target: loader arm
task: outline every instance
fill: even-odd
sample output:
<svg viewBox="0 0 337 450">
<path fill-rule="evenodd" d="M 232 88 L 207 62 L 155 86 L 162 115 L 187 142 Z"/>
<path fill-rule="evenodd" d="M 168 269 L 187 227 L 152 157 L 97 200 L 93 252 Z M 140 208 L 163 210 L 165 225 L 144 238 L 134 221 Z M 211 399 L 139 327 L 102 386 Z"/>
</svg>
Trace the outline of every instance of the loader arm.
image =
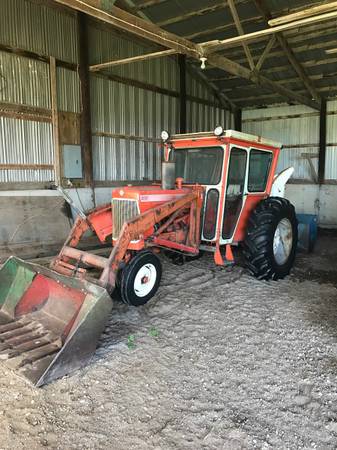
<svg viewBox="0 0 337 450">
<path fill-rule="evenodd" d="M 144 232 L 163 220 L 168 217 L 190 205 L 190 214 L 192 219 L 192 223 L 190 227 L 189 238 L 190 247 L 177 244 L 179 246 L 187 248 L 191 251 L 197 253 L 200 241 L 200 214 L 202 205 L 203 193 L 203 188 L 197 185 L 192 192 L 176 200 L 165 203 L 155 208 L 149 210 L 124 224 L 121 231 L 118 239 L 112 251 L 100 278 L 99 284 L 104 287 L 109 291 L 114 290 L 117 273 L 127 251 L 129 245 L 132 240 L 141 239 Z M 160 238 L 154 237 L 154 242 L 158 243 Z"/>
</svg>

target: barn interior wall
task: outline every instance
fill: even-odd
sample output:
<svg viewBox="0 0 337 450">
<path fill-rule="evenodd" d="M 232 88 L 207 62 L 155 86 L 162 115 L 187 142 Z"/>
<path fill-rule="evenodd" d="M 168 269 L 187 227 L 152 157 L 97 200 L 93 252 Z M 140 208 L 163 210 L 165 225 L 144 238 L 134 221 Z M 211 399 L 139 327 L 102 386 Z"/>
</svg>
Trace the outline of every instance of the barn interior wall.
<svg viewBox="0 0 337 450">
<path fill-rule="evenodd" d="M 49 56 L 57 58 L 57 106 L 60 113 L 61 135 L 61 144 L 79 144 L 79 118 L 81 110 L 80 85 L 77 67 L 79 60 L 77 15 L 72 11 L 31 0 L 1 0 L 0 31 L 0 213 L 7 219 L 1 223 L 0 248 L 7 245 L 10 238 L 11 245 L 20 244 L 28 246 L 38 240 L 50 243 L 57 239 L 53 233 L 48 234 L 55 206 L 51 200 L 58 193 L 46 189 L 55 181 L 51 86 Z M 111 187 L 131 181 L 145 182 L 160 178 L 161 153 L 158 139 L 163 128 L 173 133 L 179 131 L 180 118 L 179 97 L 179 67 L 176 55 L 117 67 L 107 71 L 105 76 L 94 74 L 90 75 L 94 191 L 79 185 L 78 190 L 70 189 L 70 194 L 78 205 L 87 208 L 109 201 L 111 197 Z M 195 74 L 187 70 L 187 131 L 201 131 L 212 128 L 219 123 L 229 126 L 231 122 L 231 114 L 222 107 L 212 90 Z M 152 48 L 141 42 L 135 41 L 93 21 L 89 21 L 89 65 L 151 52 Z M 60 226 L 59 239 L 63 239 L 69 227 L 68 218 L 64 216 L 64 226 Z M 19 228 L 13 235 L 13 226 Z M 33 226 L 34 233 L 29 232 Z"/>
<path fill-rule="evenodd" d="M 251 109 L 243 111 L 242 127 L 244 132 L 260 135 L 280 142 L 284 145 L 279 161 L 278 172 L 292 165 L 295 169 L 293 178 L 286 188 L 286 195 L 294 204 L 299 213 L 316 214 L 320 225 L 326 227 L 337 227 L 337 208 L 334 200 L 337 195 L 337 101 L 329 101 L 327 107 L 327 140 L 325 174 L 325 181 L 322 185 L 318 183 L 319 121 L 319 113 L 305 106 L 278 106 L 261 109 Z"/>
</svg>

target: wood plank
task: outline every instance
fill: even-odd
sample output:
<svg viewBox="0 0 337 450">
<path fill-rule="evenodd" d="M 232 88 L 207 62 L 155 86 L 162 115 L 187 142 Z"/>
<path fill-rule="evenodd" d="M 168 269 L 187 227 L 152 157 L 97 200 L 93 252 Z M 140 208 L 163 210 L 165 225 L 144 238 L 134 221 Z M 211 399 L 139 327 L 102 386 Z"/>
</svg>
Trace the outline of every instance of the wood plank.
<svg viewBox="0 0 337 450">
<path fill-rule="evenodd" d="M 53 142 L 54 144 L 54 158 L 55 180 L 56 184 L 60 185 L 62 180 L 61 165 L 61 149 L 59 135 L 59 119 L 58 112 L 57 89 L 57 78 L 56 61 L 55 57 L 50 57 L 50 86 L 51 94 L 52 116 Z"/>
<path fill-rule="evenodd" d="M 274 27 L 265 29 L 239 36 L 222 40 L 216 40 L 205 42 L 202 44 L 200 44 L 204 51 L 208 54 L 222 49 L 240 45 L 244 42 L 252 42 L 256 40 L 263 39 L 272 34 L 282 32 L 296 28 L 303 27 L 314 23 L 323 22 L 328 20 L 337 18 L 337 11 L 332 11 L 332 12 L 319 15 L 299 20 Z"/>
<path fill-rule="evenodd" d="M 60 142 L 63 146 L 65 144 L 80 145 L 80 127 L 81 115 L 78 113 L 60 111 L 59 114 L 59 128 Z"/>
<path fill-rule="evenodd" d="M 242 111 L 243 110 L 239 109 L 234 112 L 234 127 L 236 131 L 242 131 Z"/>
<path fill-rule="evenodd" d="M 52 119 L 51 116 L 51 110 L 43 108 L 22 104 L 17 104 L 9 102 L 0 102 L 0 116 L 5 117 L 18 119 L 22 120 L 26 120 L 50 123 Z"/>
<path fill-rule="evenodd" d="M 275 44 L 276 40 L 276 38 L 274 34 L 269 41 L 263 52 L 260 57 L 256 65 L 256 70 L 259 71 L 260 71 L 266 59 L 270 54 L 271 50 Z"/>
<path fill-rule="evenodd" d="M 148 61 L 149 60 L 168 56 L 176 54 L 176 50 L 167 50 L 163 51 L 155 52 L 131 57 L 112 61 L 94 65 L 89 66 L 89 71 L 93 72 L 112 67 L 144 61 Z"/>
<path fill-rule="evenodd" d="M 296 57 L 292 49 L 283 34 L 279 32 L 276 36 L 278 43 L 283 50 L 290 63 L 297 74 L 302 81 L 304 85 L 313 99 L 320 103 L 321 99 L 313 83 L 308 76 L 305 71 L 303 67 L 299 62 Z M 269 10 L 266 5 L 264 0 L 254 0 L 255 5 L 267 23 L 270 18 L 271 18 L 271 14 Z"/>
<path fill-rule="evenodd" d="M 234 2 L 234 0 L 228 0 L 228 5 L 230 10 L 237 30 L 239 35 L 244 35 L 244 31 Z M 255 64 L 252 55 L 248 46 L 244 41 L 242 45 L 248 61 L 251 70 L 254 70 L 255 66 Z"/>
<path fill-rule="evenodd" d="M 106 137 L 116 139 L 121 139 L 139 141 L 155 143 L 160 143 L 162 139 L 158 138 L 148 137 L 132 135 L 128 135 L 119 133 L 115 133 L 100 131 L 95 131 L 92 133 L 94 137 L 95 136 L 102 137 Z"/>
<path fill-rule="evenodd" d="M 158 26 L 162 27 L 176 23 L 184 21 L 198 17 L 208 14 L 223 10 L 227 8 L 229 2 L 223 0 L 219 2 L 214 2 L 213 5 L 202 8 L 196 9 L 187 13 L 179 15 L 175 14 L 174 16 L 164 20 L 157 23 Z M 247 3 L 247 0 L 236 0 L 236 5 L 243 4 Z M 173 8 L 171 12 L 174 12 Z"/>
<path fill-rule="evenodd" d="M 220 68 L 233 74 L 235 73 L 239 76 L 246 79 L 251 81 L 262 88 L 271 90 L 275 92 L 283 97 L 287 98 L 291 102 L 295 102 L 306 105 L 314 109 L 319 109 L 320 105 L 316 102 L 300 94 L 294 92 L 277 83 L 272 81 L 261 74 L 255 73 L 232 61 L 228 60 L 224 57 L 213 54 L 208 57 L 208 62 L 214 66 Z M 237 103 L 236 99 L 233 100 Z"/>
<path fill-rule="evenodd" d="M 187 129 L 187 104 L 186 97 L 187 99 L 186 84 L 186 55 L 178 55 L 179 74 L 180 86 L 179 107 L 180 105 L 180 123 L 179 125 L 180 133 L 186 133 Z"/>
<path fill-rule="evenodd" d="M 0 164 L 0 170 L 53 170 L 54 166 L 53 165 L 45 164 Z"/>
<path fill-rule="evenodd" d="M 282 16 L 277 18 L 271 19 L 268 22 L 269 26 L 273 27 L 276 26 L 302 19 L 323 13 L 337 10 L 337 1 L 334 1 L 309 8 L 290 14 Z"/>
<path fill-rule="evenodd" d="M 104 0 L 95 0 L 95 6 L 93 6 L 92 1 L 68 0 L 55 0 L 56 2 L 77 10 L 91 16 L 95 17 L 96 19 L 104 21 L 120 29 L 127 31 L 140 37 L 149 40 L 165 47 L 175 49 L 177 52 L 186 54 L 194 58 L 199 58 L 201 52 L 197 45 L 185 39 L 161 29 L 149 21 L 142 19 L 114 6 L 110 8 L 110 12 L 104 11 Z"/>
<path fill-rule="evenodd" d="M 326 140 L 327 138 L 327 103 L 325 99 L 323 99 L 321 105 L 320 118 L 319 145 L 319 149 L 318 172 L 318 180 L 320 184 L 324 183 L 325 177 L 326 152 L 327 144 Z"/>
<path fill-rule="evenodd" d="M 80 12 L 77 19 L 78 33 L 79 59 L 79 68 L 78 72 L 80 81 L 81 109 L 80 132 L 80 140 L 82 151 L 83 159 L 84 181 L 86 186 L 93 187 L 94 183 L 93 178 L 93 167 L 92 144 L 91 106 L 90 97 L 90 84 L 89 61 L 89 57 L 88 50 L 89 46 L 88 33 L 88 21 L 87 17 L 84 13 Z"/>
</svg>

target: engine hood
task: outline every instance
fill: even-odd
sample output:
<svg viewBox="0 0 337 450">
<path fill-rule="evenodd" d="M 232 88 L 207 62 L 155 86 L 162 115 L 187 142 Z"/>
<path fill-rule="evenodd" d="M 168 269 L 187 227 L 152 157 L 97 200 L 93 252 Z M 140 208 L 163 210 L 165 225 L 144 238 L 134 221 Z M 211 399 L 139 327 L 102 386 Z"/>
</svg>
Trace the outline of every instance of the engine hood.
<svg viewBox="0 0 337 450">
<path fill-rule="evenodd" d="M 181 189 L 165 190 L 161 189 L 160 185 L 152 185 L 150 186 L 128 186 L 124 187 L 116 188 L 112 191 L 112 199 L 115 200 L 119 199 L 120 200 L 136 200 L 139 206 L 140 212 L 143 212 L 159 205 L 173 200 L 181 197 L 191 192 L 191 189 L 187 187 Z"/>
</svg>

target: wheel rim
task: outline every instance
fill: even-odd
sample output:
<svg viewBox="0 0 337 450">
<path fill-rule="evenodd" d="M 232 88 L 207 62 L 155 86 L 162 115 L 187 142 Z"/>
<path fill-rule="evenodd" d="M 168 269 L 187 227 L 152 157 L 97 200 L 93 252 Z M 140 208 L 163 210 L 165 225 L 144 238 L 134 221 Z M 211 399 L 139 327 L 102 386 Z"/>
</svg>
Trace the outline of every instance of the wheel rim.
<svg viewBox="0 0 337 450">
<path fill-rule="evenodd" d="M 135 294 L 139 297 L 144 297 L 148 295 L 151 291 L 156 283 L 157 275 L 157 271 L 154 265 L 149 263 L 141 267 L 137 273 L 134 282 L 134 290 Z"/>
<path fill-rule="evenodd" d="M 275 260 L 277 264 L 282 265 L 286 263 L 291 253 L 293 244 L 293 235 L 292 224 L 287 218 L 283 218 L 279 223 L 275 231 L 273 243 L 273 251 Z"/>
</svg>

